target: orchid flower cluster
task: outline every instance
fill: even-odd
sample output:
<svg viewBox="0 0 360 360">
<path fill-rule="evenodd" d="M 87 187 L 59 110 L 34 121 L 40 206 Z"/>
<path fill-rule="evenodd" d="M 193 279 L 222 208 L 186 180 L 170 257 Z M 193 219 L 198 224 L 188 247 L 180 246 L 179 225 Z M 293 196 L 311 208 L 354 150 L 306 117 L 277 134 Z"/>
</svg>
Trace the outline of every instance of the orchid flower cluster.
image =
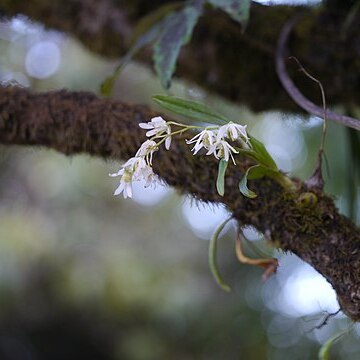
<svg viewBox="0 0 360 360">
<path fill-rule="evenodd" d="M 165 120 L 160 116 L 154 117 L 148 122 L 139 124 L 140 128 L 146 130 L 147 140 L 142 144 L 136 154 L 123 165 L 118 172 L 109 176 L 120 176 L 119 186 L 115 191 L 115 195 L 123 194 L 124 198 L 132 197 L 132 185 L 133 181 L 145 180 L 145 186 L 156 185 L 160 180 L 158 176 L 154 174 L 152 166 L 153 155 L 164 143 L 165 149 L 170 150 L 172 137 L 190 131 L 198 131 L 192 138 L 186 140 L 187 144 L 192 145 L 193 156 L 203 150 L 205 155 L 212 156 L 219 160 L 216 188 L 219 195 L 223 196 L 225 192 L 225 173 L 230 160 L 236 165 L 234 155 L 240 153 L 252 160 L 256 164 L 249 167 L 245 172 L 239 183 L 239 192 L 249 198 L 254 198 L 258 195 L 247 187 L 248 180 L 255 180 L 267 176 L 275 180 L 284 188 L 289 191 L 296 191 L 296 184 L 288 177 L 279 170 L 275 162 L 262 142 L 247 133 L 246 125 L 235 123 L 198 102 L 183 99 L 171 96 L 158 95 L 153 97 L 154 101 L 163 108 L 176 114 L 211 125 L 207 126 L 201 126 L 189 125 Z"/>
<path fill-rule="evenodd" d="M 186 144 L 194 144 L 191 150 L 195 156 L 203 147 L 207 151 L 205 155 L 212 155 L 217 159 L 228 162 L 230 158 L 236 164 L 233 154 L 240 152 L 228 142 L 231 141 L 238 141 L 242 148 L 249 148 L 249 138 L 246 130 L 246 126 L 230 122 L 221 126 L 214 125 L 210 126 L 197 126 L 187 125 L 170 121 L 166 121 L 160 116 L 152 118 L 149 122 L 138 124 L 141 128 L 147 130 L 146 135 L 148 138 L 140 147 L 134 156 L 124 163 L 118 172 L 109 175 L 113 177 L 120 177 L 120 183 L 113 195 L 119 195 L 122 193 L 124 198 L 132 197 L 132 181 L 145 180 L 145 187 L 156 185 L 160 181 L 158 176 L 154 174 L 152 166 L 153 155 L 159 148 L 164 143 L 166 150 L 170 149 L 172 137 L 174 135 L 183 133 L 190 130 L 202 130 L 190 139 L 186 140 Z M 171 129 L 174 127 L 179 128 L 174 131 Z"/>
</svg>

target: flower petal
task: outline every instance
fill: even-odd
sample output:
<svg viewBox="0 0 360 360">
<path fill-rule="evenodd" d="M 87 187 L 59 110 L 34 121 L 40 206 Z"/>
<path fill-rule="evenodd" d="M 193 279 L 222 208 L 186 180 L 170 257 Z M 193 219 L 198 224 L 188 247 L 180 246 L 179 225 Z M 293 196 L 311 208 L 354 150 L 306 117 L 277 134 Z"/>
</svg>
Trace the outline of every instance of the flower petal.
<svg viewBox="0 0 360 360">
<path fill-rule="evenodd" d="M 223 139 L 225 134 L 226 134 L 227 130 L 227 125 L 224 125 L 220 127 L 217 134 L 216 141 L 219 141 Z"/>
<path fill-rule="evenodd" d="M 139 127 L 143 129 L 152 129 L 155 127 L 150 123 L 139 123 Z"/>
<path fill-rule="evenodd" d="M 201 137 L 202 132 L 199 133 L 189 140 L 185 140 L 187 144 L 189 144 L 193 143 L 197 141 L 199 137 Z"/>
<path fill-rule="evenodd" d="M 130 198 L 132 198 L 132 186 L 131 181 L 130 183 L 126 183 L 125 188 L 123 194 L 123 195 L 125 199 L 129 197 Z"/>
<path fill-rule="evenodd" d="M 116 190 L 115 190 L 114 194 L 115 196 L 120 195 L 123 191 L 125 187 L 125 182 L 121 181 L 120 182 L 120 183 Z"/>
<path fill-rule="evenodd" d="M 166 123 L 166 121 L 160 116 L 158 116 L 153 118 L 152 117 L 151 122 L 156 123 Z"/>
<path fill-rule="evenodd" d="M 151 137 L 159 132 L 158 129 L 153 129 L 148 131 L 147 130 L 146 135 L 147 137 Z"/>
<path fill-rule="evenodd" d="M 116 173 L 110 173 L 109 176 L 112 177 L 122 176 L 125 170 L 122 168 Z"/>
<path fill-rule="evenodd" d="M 165 147 L 168 151 L 170 149 L 171 141 L 171 136 L 168 136 L 165 141 Z"/>
<path fill-rule="evenodd" d="M 231 133 L 231 138 L 232 140 L 236 140 L 239 137 L 238 132 L 236 127 L 232 126 L 231 127 L 230 125 L 229 130 Z"/>
</svg>

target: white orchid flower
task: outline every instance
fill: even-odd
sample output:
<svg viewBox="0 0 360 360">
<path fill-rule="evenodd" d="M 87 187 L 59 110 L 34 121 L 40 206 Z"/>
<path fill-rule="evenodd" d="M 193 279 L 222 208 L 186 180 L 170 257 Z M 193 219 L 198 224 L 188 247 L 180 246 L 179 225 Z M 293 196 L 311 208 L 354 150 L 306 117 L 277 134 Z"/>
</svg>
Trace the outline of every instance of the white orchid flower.
<svg viewBox="0 0 360 360">
<path fill-rule="evenodd" d="M 152 140 L 146 140 L 140 147 L 137 152 L 135 156 L 138 157 L 146 157 L 146 158 L 148 161 L 149 165 L 153 165 L 152 164 L 153 153 L 158 150 L 158 148 L 156 142 Z"/>
<path fill-rule="evenodd" d="M 190 150 L 193 151 L 194 155 L 204 147 L 204 148 L 208 150 L 215 142 L 216 140 L 216 132 L 212 130 L 209 130 L 205 129 L 191 139 L 190 140 L 186 140 L 186 143 L 189 144 L 195 143 L 194 147 Z"/>
<path fill-rule="evenodd" d="M 220 141 L 221 139 L 228 138 L 232 140 L 233 141 L 238 139 L 241 138 L 246 141 L 247 143 L 249 139 L 246 130 L 246 124 L 245 126 L 241 125 L 230 122 L 229 123 L 220 127 L 217 134 L 217 140 Z"/>
<path fill-rule="evenodd" d="M 147 182 L 155 175 L 151 166 L 148 165 L 144 158 L 138 158 L 138 162 L 135 164 L 134 169 L 133 176 L 133 180 L 140 180 L 144 179 Z"/>
<path fill-rule="evenodd" d="M 233 155 L 233 153 L 238 153 L 238 151 L 230 145 L 227 141 L 223 140 L 220 140 L 215 142 L 211 147 L 210 145 L 209 151 L 205 155 L 209 155 L 213 154 L 217 159 L 224 159 L 228 162 L 230 156 L 234 164 L 236 164 Z"/>
<path fill-rule="evenodd" d="M 114 195 L 119 195 L 123 193 L 124 198 L 132 197 L 132 181 L 138 181 L 144 179 L 146 187 L 155 184 L 159 181 L 158 177 L 154 173 L 152 167 L 148 164 L 143 156 L 141 157 L 132 157 L 124 164 L 122 166 L 118 172 L 113 174 L 108 174 L 112 177 L 121 176 L 119 187 L 115 190 Z"/>
<path fill-rule="evenodd" d="M 168 125 L 166 121 L 160 116 L 151 119 L 151 121 L 147 123 L 140 123 L 139 126 L 143 129 L 150 130 L 146 132 L 146 136 L 149 137 L 162 137 L 166 136 L 165 145 L 165 149 L 169 150 L 171 143 L 171 130 L 170 125 Z"/>
<path fill-rule="evenodd" d="M 115 196 L 120 195 L 122 192 L 125 199 L 129 197 L 130 199 L 132 196 L 132 173 L 128 171 L 124 171 L 121 177 L 119 186 L 117 188 L 114 193 Z M 123 170 L 122 168 L 120 171 Z"/>
</svg>

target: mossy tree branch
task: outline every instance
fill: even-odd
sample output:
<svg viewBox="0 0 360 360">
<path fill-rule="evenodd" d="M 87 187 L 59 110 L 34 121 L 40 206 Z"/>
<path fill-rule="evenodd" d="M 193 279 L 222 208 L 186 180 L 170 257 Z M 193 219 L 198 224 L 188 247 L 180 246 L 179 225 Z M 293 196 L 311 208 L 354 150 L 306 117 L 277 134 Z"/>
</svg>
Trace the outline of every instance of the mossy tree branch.
<svg viewBox="0 0 360 360">
<path fill-rule="evenodd" d="M 272 180 L 267 178 L 250 182 L 250 186 L 259 196 L 255 199 L 246 199 L 239 193 L 238 184 L 244 172 L 250 164 L 246 158 L 236 156 L 237 166 L 229 165 L 226 178 L 226 189 L 224 197 L 220 197 L 216 190 L 216 181 L 218 164 L 217 160 L 209 156 L 193 156 L 189 147 L 182 138 L 177 137 L 173 140 L 170 151 L 161 149 L 154 155 L 154 171 L 170 185 L 203 201 L 224 203 L 241 225 L 252 225 L 265 234 L 273 245 L 296 254 L 323 274 L 336 290 L 342 310 L 355 321 L 360 320 L 360 230 L 351 221 L 339 214 L 334 205 L 333 200 L 317 188 L 309 188 L 297 179 L 293 179 L 298 185 L 298 191 L 291 193 L 287 192 Z M 138 123 L 147 121 L 155 115 L 149 108 L 142 106 L 134 106 L 115 100 L 101 99 L 90 93 L 61 91 L 36 94 L 21 88 L 0 88 L 0 143 L 10 145 L 16 144 L 42 146 L 55 149 L 67 155 L 84 153 L 105 158 L 126 159 L 135 153 L 141 142 L 145 140 L 144 131 L 138 127 Z"/>
<path fill-rule="evenodd" d="M 242 225 L 252 225 L 265 234 L 272 244 L 286 251 L 292 251 L 323 274 L 336 290 L 342 310 L 354 320 L 360 321 L 360 230 L 349 220 L 338 213 L 332 200 L 317 188 L 311 188 L 295 179 L 299 187 L 295 193 L 286 192 L 272 180 L 266 179 L 250 182 L 250 187 L 258 194 L 258 198 L 250 200 L 240 196 L 238 184 L 250 161 L 238 157 L 237 166 L 230 166 L 227 173 L 225 197 L 220 197 L 216 191 L 217 161 L 210 157 L 193 156 L 182 139 L 173 140 L 171 151 L 160 150 L 155 156 L 154 169 L 168 184 L 203 201 L 223 202 Z M 83 92 L 73 93 L 64 91 L 35 94 L 21 88 L 1 88 L 0 93 L 0 143 L 45 146 L 69 155 L 84 153 L 105 158 L 126 159 L 134 154 L 144 138 L 144 132 L 137 126 L 138 122 L 149 120 L 155 114 L 146 107 L 129 105 L 119 101 L 99 99 L 95 95 Z M 295 111 L 299 110 L 281 87 L 275 72 L 274 59 L 276 44 L 281 28 L 288 18 L 305 9 L 301 7 L 277 6 L 267 7 L 253 4 L 250 24 L 244 35 L 239 26 L 224 15 L 209 10 L 196 29 L 193 40 L 180 56 L 177 74 L 233 101 L 244 104 L 255 110 L 281 109 Z M 292 55 L 296 55 L 309 70 L 319 78 L 325 87 L 329 104 L 359 105 L 360 77 L 359 48 L 358 41 L 360 34 L 358 13 L 348 27 L 343 27 L 350 9 L 334 6 L 342 2 L 328 0 L 323 8 L 306 8 L 307 14 L 295 28 L 289 45 Z M 52 0 L 17 1 L 5 0 L 0 3 L 0 12 L 9 17 L 21 13 L 48 26 L 68 33 L 76 37 L 93 51 L 108 57 L 122 56 L 129 47 L 132 28 L 137 20 L 157 6 L 170 1 L 162 0 L 149 1 L 141 0 Z M 312 100 L 319 99 L 317 86 L 309 88 L 307 80 L 300 75 L 292 74 L 303 93 Z M 139 56 L 140 61 L 150 64 L 148 52 Z M 312 201 L 304 201 L 309 197 Z"/>
<path fill-rule="evenodd" d="M 258 111 L 273 109 L 301 111 L 281 87 L 275 72 L 274 59 L 277 40 L 281 29 L 287 19 L 306 9 L 307 14 L 296 26 L 290 41 L 290 54 L 295 56 L 323 83 L 327 95 L 328 105 L 359 105 L 360 81 L 359 44 L 360 30 L 359 26 L 360 12 L 355 13 L 351 23 L 346 28 L 345 24 L 350 10 L 346 7 L 336 8 L 333 4 L 342 2 L 328 0 L 324 7 L 264 6 L 253 3 L 249 25 L 244 34 L 238 24 L 232 21 L 224 14 L 209 10 L 197 26 L 191 43 L 185 48 L 180 57 L 176 75 L 187 79 L 213 92 Z M 162 4 L 171 1 L 163 0 L 148 1 L 142 0 L 55 0 L 15 1 L 5 0 L 0 3 L 0 12 L 6 16 L 23 14 L 48 26 L 70 34 L 76 37 L 91 50 L 107 57 L 119 57 L 125 53 L 129 47 L 132 28 L 140 18 Z M 302 93 L 313 101 L 319 103 L 318 87 L 310 85 L 302 74 L 297 74 L 295 65 L 292 74 Z M 150 54 L 146 51 L 137 59 L 152 66 Z"/>
</svg>

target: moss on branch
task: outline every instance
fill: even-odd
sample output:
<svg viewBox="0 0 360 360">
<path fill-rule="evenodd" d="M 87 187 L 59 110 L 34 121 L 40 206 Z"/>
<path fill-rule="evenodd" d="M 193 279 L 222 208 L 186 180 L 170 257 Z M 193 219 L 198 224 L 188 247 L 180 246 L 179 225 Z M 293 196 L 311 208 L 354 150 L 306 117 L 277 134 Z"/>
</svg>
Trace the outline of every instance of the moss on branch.
<svg viewBox="0 0 360 360">
<path fill-rule="evenodd" d="M 343 311 L 355 321 L 360 321 L 360 230 L 349 220 L 338 213 L 331 198 L 316 188 L 309 188 L 297 179 L 293 179 L 298 185 L 298 190 L 291 193 L 287 192 L 271 179 L 266 178 L 250 182 L 250 186 L 259 196 L 255 199 L 247 199 L 239 193 L 238 184 L 244 172 L 249 165 L 249 160 L 237 156 L 237 166 L 229 165 L 226 178 L 226 191 L 224 197 L 220 197 L 216 190 L 218 160 L 208 156 L 193 156 L 189 147 L 182 138 L 177 137 L 173 140 L 170 152 L 162 149 L 154 155 L 154 171 L 170 185 L 203 201 L 224 203 L 241 225 L 252 225 L 265 234 L 273 245 L 296 254 L 323 274 L 335 289 Z M 135 153 L 141 142 L 145 140 L 144 132 L 137 123 L 147 121 L 156 114 L 147 107 L 130 105 L 120 101 L 101 99 L 90 93 L 61 91 L 36 94 L 19 87 L 0 88 L 0 143 L 10 145 L 26 145 L 43 146 L 54 149 L 68 155 L 84 153 L 105 158 L 126 159 Z"/>
<path fill-rule="evenodd" d="M 208 11 L 196 28 L 193 39 L 180 56 L 178 68 L 176 75 L 184 78 L 233 101 L 244 104 L 256 111 L 275 109 L 290 111 L 300 111 L 282 88 L 275 74 L 274 55 L 276 44 L 280 30 L 288 18 L 307 9 L 307 14 L 295 28 L 290 43 L 290 54 L 296 56 L 323 83 L 327 94 L 328 104 L 359 105 L 360 79 L 359 44 L 360 28 L 355 25 L 359 23 L 360 14 L 357 13 L 348 28 L 343 28 L 350 10 L 346 7 L 334 10 L 333 2 L 329 1 L 329 8 L 289 6 L 264 6 L 253 3 L 249 25 L 244 34 L 239 25 L 220 12 Z M 99 0 L 57 0 L 11 1 L 7 0 L 0 3 L 0 13 L 11 16 L 21 13 L 48 26 L 73 35 L 94 52 L 110 57 L 120 57 L 125 53 L 129 46 L 132 29 L 137 20 L 163 3 L 171 1 L 161 0 L 152 1 L 138 0 L 133 1 Z M 301 91 L 312 101 L 320 103 L 317 87 L 312 85 L 302 74 L 296 74 L 297 69 L 293 66 L 292 73 Z M 137 59 L 151 66 L 151 58 L 146 50 Z"/>
</svg>

